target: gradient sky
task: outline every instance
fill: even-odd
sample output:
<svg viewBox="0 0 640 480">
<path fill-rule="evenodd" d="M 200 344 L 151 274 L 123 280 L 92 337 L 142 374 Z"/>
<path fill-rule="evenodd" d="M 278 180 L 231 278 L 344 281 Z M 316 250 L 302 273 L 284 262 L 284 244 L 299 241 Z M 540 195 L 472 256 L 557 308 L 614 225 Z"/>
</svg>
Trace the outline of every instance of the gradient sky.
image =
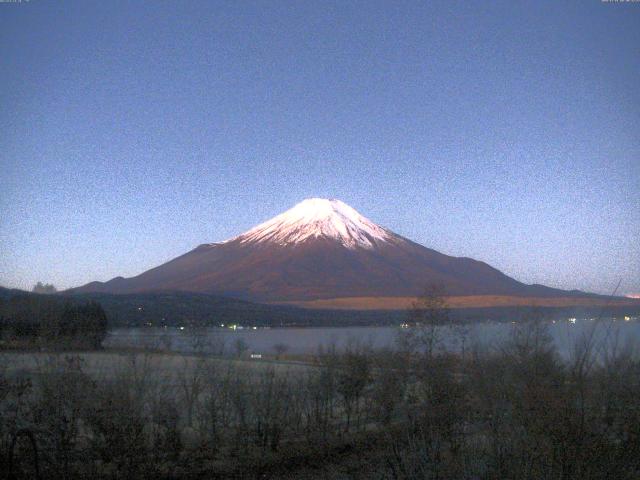
<svg viewBox="0 0 640 480">
<path fill-rule="evenodd" d="M 619 294 L 640 292 L 640 3 L 490 1 L 486 2 L 260 1 L 158 1 L 150 2 L 25 0 L 21 3 L 0 3 L 0 285 L 29 289 L 38 280 L 64 288 L 121 275 L 130 277 L 204 243 L 228 239 L 312 196 L 339 198 L 382 226 L 444 253 L 481 259 L 524 282 L 610 293 L 621 279 Z"/>
</svg>

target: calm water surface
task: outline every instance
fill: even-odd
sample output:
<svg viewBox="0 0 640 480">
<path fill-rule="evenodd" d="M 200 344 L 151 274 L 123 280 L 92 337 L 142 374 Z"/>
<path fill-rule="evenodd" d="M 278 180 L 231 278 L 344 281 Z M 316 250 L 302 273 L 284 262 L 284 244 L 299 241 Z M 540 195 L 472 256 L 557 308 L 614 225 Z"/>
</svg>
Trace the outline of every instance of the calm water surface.
<svg viewBox="0 0 640 480">
<path fill-rule="evenodd" d="M 327 348 L 332 346 L 341 349 L 353 344 L 365 344 L 377 348 L 393 348 L 399 333 L 403 330 L 399 327 L 343 327 L 246 329 L 201 328 L 203 329 L 146 327 L 118 329 L 111 331 L 104 344 L 109 347 L 134 347 L 161 348 L 181 352 L 205 351 L 218 354 L 234 352 L 239 341 L 247 346 L 250 353 L 273 354 L 277 344 L 285 345 L 289 353 L 300 354 L 316 353 L 320 347 Z M 636 319 L 629 321 L 618 319 L 602 321 L 578 320 L 574 323 L 566 320 L 548 324 L 549 332 L 562 356 L 569 357 L 577 341 L 592 332 L 597 345 L 615 345 L 621 347 L 640 342 L 640 320 Z M 482 323 L 469 326 L 467 345 L 480 345 L 487 348 L 498 348 L 503 341 L 507 340 L 516 326 L 510 323 Z M 459 348 L 459 336 L 447 328 L 442 328 L 439 332 L 444 348 L 454 350 Z"/>
</svg>

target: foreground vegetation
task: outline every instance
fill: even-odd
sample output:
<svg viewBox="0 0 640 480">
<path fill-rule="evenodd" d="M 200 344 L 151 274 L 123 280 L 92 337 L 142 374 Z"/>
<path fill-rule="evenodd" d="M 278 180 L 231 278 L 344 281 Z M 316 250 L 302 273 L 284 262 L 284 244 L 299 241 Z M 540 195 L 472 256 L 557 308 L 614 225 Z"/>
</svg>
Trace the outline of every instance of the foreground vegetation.
<svg viewBox="0 0 640 480">
<path fill-rule="evenodd" d="M 0 471 L 5 478 L 205 478 L 517 479 L 637 479 L 640 473 L 640 360 L 633 350 L 611 342 L 595 344 L 595 335 L 582 338 L 569 362 L 559 360 L 543 322 L 532 320 L 514 327 L 512 337 L 498 348 L 482 351 L 466 338 L 464 326 L 456 326 L 460 349 L 456 354 L 442 352 L 437 330 L 427 324 L 405 330 L 394 351 L 376 351 L 355 344 L 343 351 L 319 351 L 310 366 L 288 366 L 207 357 L 144 353 L 4 353 L 0 366 Z"/>
</svg>

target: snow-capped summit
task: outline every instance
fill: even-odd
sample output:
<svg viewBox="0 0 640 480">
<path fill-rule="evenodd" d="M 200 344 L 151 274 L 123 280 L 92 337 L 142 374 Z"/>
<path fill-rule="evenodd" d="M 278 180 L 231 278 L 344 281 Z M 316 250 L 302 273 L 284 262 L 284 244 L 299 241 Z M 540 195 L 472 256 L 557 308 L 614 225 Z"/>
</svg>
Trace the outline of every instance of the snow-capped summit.
<svg viewBox="0 0 640 480">
<path fill-rule="evenodd" d="M 312 301 L 326 299 L 340 300 L 395 297 L 410 298 L 421 294 L 428 285 L 440 285 L 451 296 L 506 296 L 539 298 L 546 297 L 578 297 L 584 294 L 553 289 L 538 285 L 525 285 L 486 264 L 469 258 L 448 256 L 418 244 L 372 222 L 339 200 L 312 198 L 303 201 L 287 211 L 226 242 L 200 245 L 189 252 L 131 278 L 116 278 L 106 282 L 94 282 L 73 290 L 79 292 L 131 293 L 166 291 L 183 291 L 215 294 L 266 302 Z"/>
<path fill-rule="evenodd" d="M 287 245 L 301 243 L 311 238 L 321 237 L 337 240 L 344 246 L 351 249 L 360 247 L 370 249 L 383 242 L 388 242 L 398 237 L 384 228 L 377 225 L 340 200 L 333 199 L 311 198 L 303 201 L 281 214 L 259 225 L 231 240 L 246 243 L 268 242 L 280 245 Z"/>
</svg>

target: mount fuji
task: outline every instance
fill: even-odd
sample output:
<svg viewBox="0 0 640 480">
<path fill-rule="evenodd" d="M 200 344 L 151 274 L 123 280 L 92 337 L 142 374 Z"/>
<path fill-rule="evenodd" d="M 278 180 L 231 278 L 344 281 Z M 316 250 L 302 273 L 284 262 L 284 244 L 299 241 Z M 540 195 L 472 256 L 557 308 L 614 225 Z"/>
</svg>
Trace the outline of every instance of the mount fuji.
<svg viewBox="0 0 640 480">
<path fill-rule="evenodd" d="M 560 299 L 599 298 L 583 292 L 560 290 L 539 285 L 527 285 L 512 278 L 483 262 L 469 258 L 448 256 L 418 244 L 376 224 L 339 200 L 312 198 L 303 201 L 292 208 L 236 237 L 220 243 L 203 244 L 187 253 L 130 279 L 118 277 L 106 282 L 93 282 L 71 291 L 78 292 L 133 293 L 161 291 L 182 291 L 224 295 L 261 302 L 330 306 L 332 301 L 347 307 L 351 299 L 394 299 L 416 297 L 429 285 L 440 285 L 449 296 L 480 299 L 495 298 L 518 297 L 521 303 L 533 298 Z"/>
</svg>

